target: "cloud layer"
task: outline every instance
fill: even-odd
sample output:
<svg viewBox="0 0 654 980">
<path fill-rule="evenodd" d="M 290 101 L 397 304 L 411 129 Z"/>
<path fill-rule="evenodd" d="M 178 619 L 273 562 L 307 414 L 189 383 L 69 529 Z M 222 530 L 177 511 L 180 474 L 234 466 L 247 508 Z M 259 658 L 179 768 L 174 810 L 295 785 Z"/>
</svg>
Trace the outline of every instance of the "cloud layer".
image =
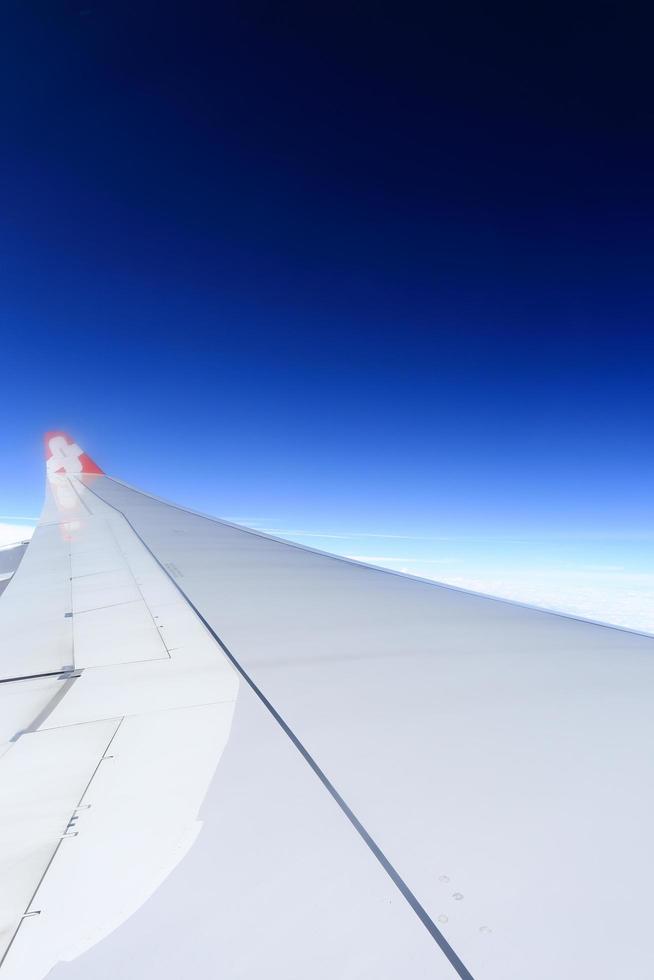
<svg viewBox="0 0 654 980">
<path fill-rule="evenodd" d="M 18 543 L 30 539 L 34 531 L 34 527 L 29 525 L 0 522 L 0 547 Z"/>
</svg>

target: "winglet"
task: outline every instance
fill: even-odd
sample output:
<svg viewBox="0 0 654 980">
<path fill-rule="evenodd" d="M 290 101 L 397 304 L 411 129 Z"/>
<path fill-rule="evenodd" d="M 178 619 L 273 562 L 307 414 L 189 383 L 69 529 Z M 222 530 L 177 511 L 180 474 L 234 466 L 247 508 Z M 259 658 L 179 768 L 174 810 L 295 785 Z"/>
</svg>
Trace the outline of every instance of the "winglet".
<svg viewBox="0 0 654 980">
<path fill-rule="evenodd" d="M 49 431 L 44 435 L 47 472 L 49 476 L 56 474 L 104 474 L 102 470 L 96 464 L 67 433 L 60 431 Z"/>
</svg>

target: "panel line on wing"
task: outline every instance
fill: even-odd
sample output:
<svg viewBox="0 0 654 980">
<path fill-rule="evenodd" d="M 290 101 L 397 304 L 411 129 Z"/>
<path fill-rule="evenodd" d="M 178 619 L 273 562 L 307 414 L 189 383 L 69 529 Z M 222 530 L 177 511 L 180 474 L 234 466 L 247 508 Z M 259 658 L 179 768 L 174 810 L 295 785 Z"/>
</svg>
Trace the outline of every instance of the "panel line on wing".
<svg viewBox="0 0 654 980">
<path fill-rule="evenodd" d="M 45 865 L 31 894 L 16 928 L 13 932 L 0 958 L 0 969 L 9 955 L 25 917 L 32 911 L 31 906 L 64 840 L 65 834 L 61 834 L 57 841 Z M 115 727 L 108 741 L 102 750 L 93 769 L 80 794 L 77 798 L 77 807 L 82 802 L 98 770 L 121 726 L 123 718 L 114 719 Z M 30 733 L 30 739 L 37 739 L 41 736 L 47 738 L 49 734 L 49 729 L 42 732 Z M 78 808 L 74 805 L 71 810 L 72 814 Z M 107 724 L 108 720 L 98 724 Z"/>
<path fill-rule="evenodd" d="M 351 824 L 427 930 L 458 975 L 463 980 L 474 980 L 473 976 L 415 895 L 307 749 L 294 732 L 226 645 L 171 573 L 152 550 L 125 513 L 88 485 L 84 484 L 85 489 L 121 515 L 138 539 L 180 594 L 241 676 L 287 736 L 340 808 Z"/>
</svg>

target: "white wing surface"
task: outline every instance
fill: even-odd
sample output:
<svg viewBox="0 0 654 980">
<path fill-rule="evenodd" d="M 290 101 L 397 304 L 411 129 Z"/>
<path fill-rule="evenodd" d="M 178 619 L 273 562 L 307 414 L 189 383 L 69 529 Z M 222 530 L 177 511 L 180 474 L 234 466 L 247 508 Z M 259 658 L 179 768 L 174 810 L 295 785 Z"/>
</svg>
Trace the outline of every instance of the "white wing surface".
<svg viewBox="0 0 654 980">
<path fill-rule="evenodd" d="M 484 597 L 326 555 L 167 504 L 107 476 L 64 433 L 49 433 L 47 500 L 40 526 L 0 601 L 0 957 L 0 980 L 139 978 L 422 978 L 508 980 L 652 978 L 649 893 L 654 861 L 651 843 L 654 638 Z"/>
</svg>

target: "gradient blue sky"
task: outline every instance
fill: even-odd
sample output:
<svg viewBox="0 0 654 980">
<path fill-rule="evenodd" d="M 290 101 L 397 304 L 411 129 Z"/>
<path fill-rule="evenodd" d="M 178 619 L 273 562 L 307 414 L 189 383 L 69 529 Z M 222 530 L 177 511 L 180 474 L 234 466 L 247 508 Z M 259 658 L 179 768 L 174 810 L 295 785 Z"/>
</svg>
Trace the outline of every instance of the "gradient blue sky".
<svg viewBox="0 0 654 980">
<path fill-rule="evenodd" d="M 3 7 L 0 52 L 2 146 L 0 192 L 0 319 L 5 429 L 0 474 L 3 515 L 35 515 L 41 506 L 41 431 L 69 429 L 108 472 L 192 507 L 286 533 L 310 544 L 448 580 L 654 630 L 652 560 L 653 162 L 652 67 L 646 22 L 610 3 L 559 13 L 553 8 L 337 6 L 248 4 L 14 2 Z"/>
</svg>

